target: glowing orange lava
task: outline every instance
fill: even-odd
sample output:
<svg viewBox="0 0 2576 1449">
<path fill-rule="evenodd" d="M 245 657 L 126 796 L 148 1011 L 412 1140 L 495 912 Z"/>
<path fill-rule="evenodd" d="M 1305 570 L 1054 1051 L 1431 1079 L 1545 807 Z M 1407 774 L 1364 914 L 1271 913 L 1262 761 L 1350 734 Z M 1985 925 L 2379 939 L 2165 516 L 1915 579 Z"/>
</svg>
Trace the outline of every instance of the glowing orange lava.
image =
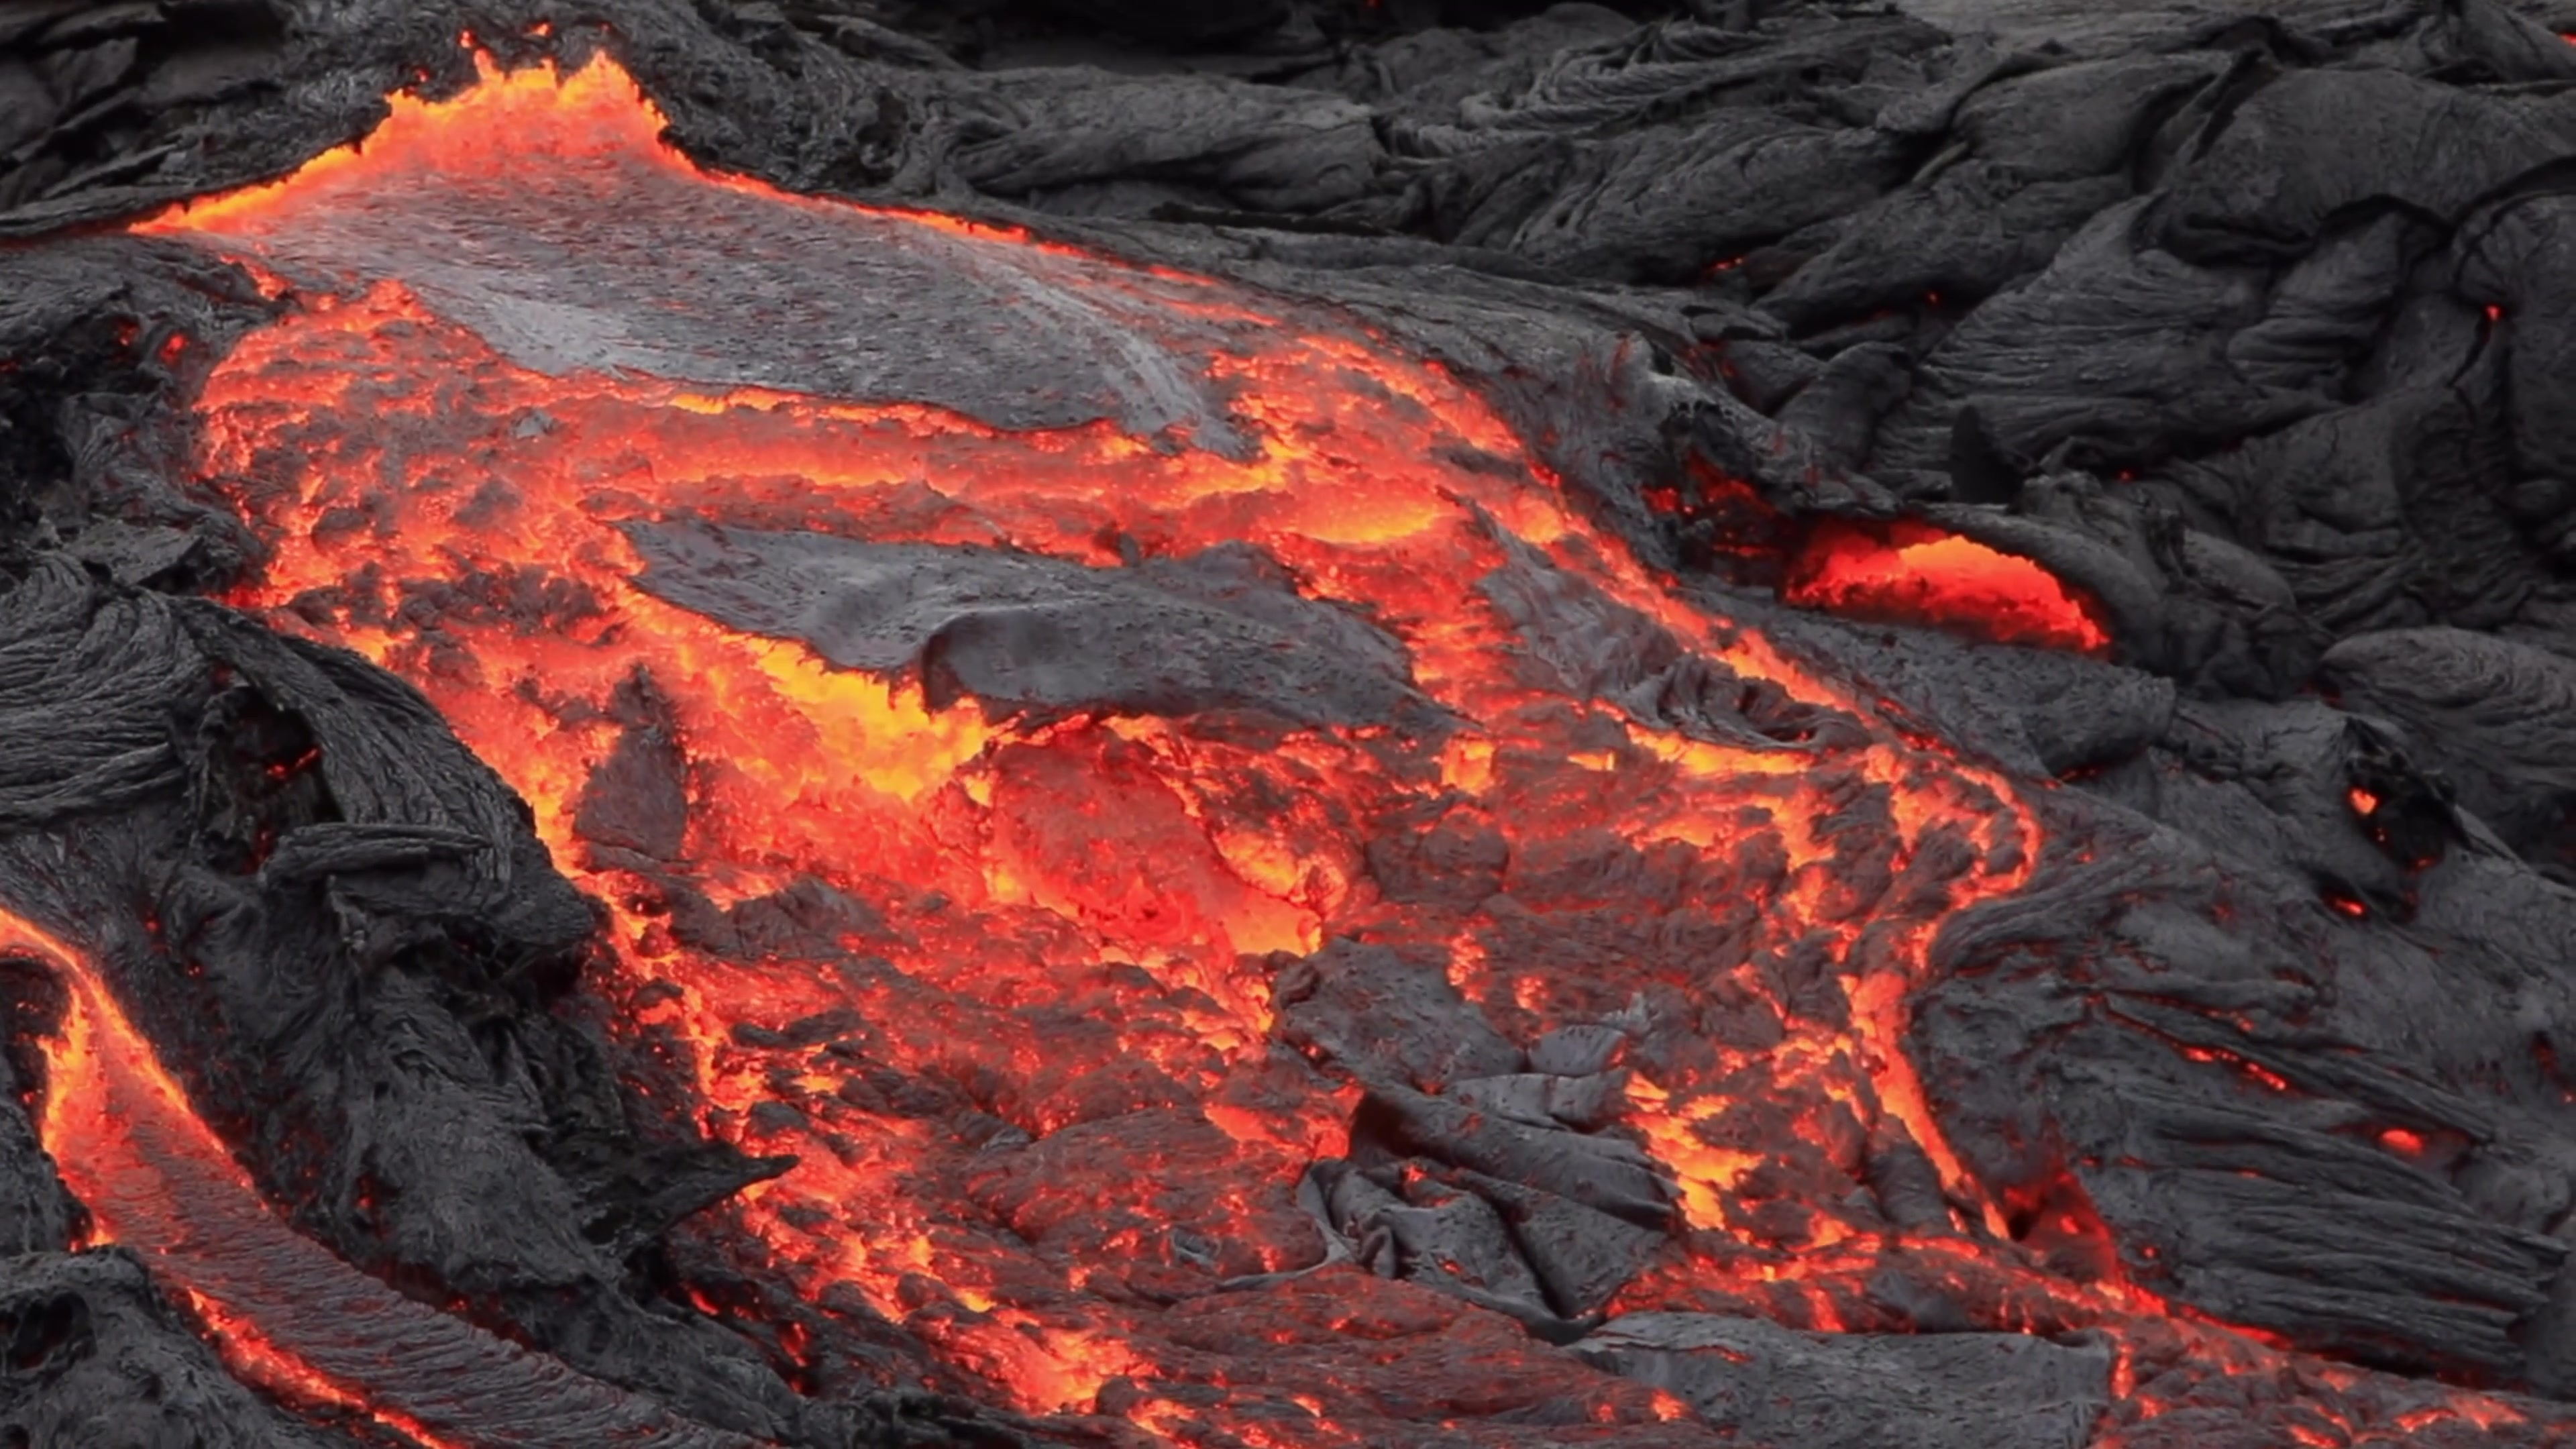
<svg viewBox="0 0 2576 1449">
<path fill-rule="evenodd" d="M 842 216 L 939 232 L 977 266 L 1018 267 L 1040 244 L 1000 229 L 824 203 L 701 172 L 660 142 L 661 118 L 604 59 L 574 74 L 494 71 L 450 101 L 397 96 L 379 132 L 277 183 L 171 212 L 145 225 L 284 275 L 282 318 L 243 339 L 204 385 L 201 471 L 272 550 L 233 603 L 402 674 L 526 797 L 554 861 L 606 906 L 625 1029 L 683 1054 L 707 1131 L 799 1165 L 729 1211 L 808 1304 L 898 1321 L 954 1374 L 1035 1414 L 1106 1414 L 1178 1443 L 1386 1444 L 1435 1422 L 1483 1444 L 1706 1444 L 1670 1395 L 1592 1370 L 1497 1315 L 1324 1258 L 1295 1190 L 1310 1163 L 1344 1152 L 1356 1089 L 1275 1042 L 1274 961 L 1341 937 L 1429 952 L 1508 1037 L 1643 1011 L 1711 1025 L 1700 1047 L 1630 1064 L 1624 1124 L 1673 1179 L 1675 1230 L 1614 1307 L 1758 1312 L 1812 1328 L 1891 1326 L 1867 1287 L 1894 1252 L 1939 1277 L 1989 1326 L 2047 1332 L 2162 1312 L 2127 1283 L 2081 1196 L 1998 1203 L 1950 1151 L 1902 1044 L 1931 936 L 1950 912 L 2019 887 L 2042 844 L 2008 781 L 1923 747 L 1747 633 L 1673 598 L 1618 544 L 1573 513 L 1505 424 L 1462 386 L 1348 325 L 1234 288 L 1049 247 L 1064 284 L 1115 294 L 1228 397 L 1236 449 L 1098 423 L 1011 433 L 926 404 L 685 383 L 636 371 L 534 370 L 432 307 L 401 268 L 320 270 L 280 254 L 378 196 L 610 209 L 647 181 L 701 197 L 691 227 Z M 688 519 L 862 539 L 1002 548 L 1108 569 L 1248 541 L 1278 560 L 1307 598 L 1353 609 L 1400 641 L 1446 733 L 1125 715 L 1015 716 L 931 698 L 918 677 L 836 669 L 803 645 L 733 631 L 646 592 L 626 525 Z M 1480 581 L 1533 566 L 1649 619 L 1691 652 L 1854 722 L 1847 738 L 1770 748 L 1685 735 L 1565 691 Z M 2098 652 L 2101 627 L 2035 566 L 1950 538 L 1857 535 L 1814 553 L 1803 595 Z M 170 1154 L 230 1184 L 242 1178 L 64 950 L 43 944 L 82 1006 L 55 1057 L 46 1138 L 109 1166 L 73 1184 L 117 1237 L 149 1245 L 181 1225 L 122 1215 L 114 1145 L 141 1123 L 192 1137 Z M 685 756 L 686 836 L 661 854 L 603 845 L 576 826 L 591 778 L 646 719 L 665 719 Z M 1370 846 L 1431 831 L 1501 843 L 1484 893 L 1399 898 Z M 168 1252 L 158 1261 L 241 1363 L 295 1339 L 295 1304 L 228 1296 L 202 1261 Z M 1954 1224 L 1902 1231 L 1859 1185 L 1870 1142 L 1918 1144 L 1958 1208 Z M 382 1404 L 369 1383 L 306 1392 Z M 2012 1242 L 2016 1211 L 2045 1236 Z"/>
<path fill-rule="evenodd" d="M 1888 622 L 1925 624 L 1956 629 L 2000 642 L 2064 649 L 2096 656 L 2107 653 L 2112 639 L 2094 604 L 2037 563 L 1910 519 L 1875 525 L 1830 518 L 1819 523 L 1782 588 L 1782 597 L 1792 603 Z"/>
</svg>

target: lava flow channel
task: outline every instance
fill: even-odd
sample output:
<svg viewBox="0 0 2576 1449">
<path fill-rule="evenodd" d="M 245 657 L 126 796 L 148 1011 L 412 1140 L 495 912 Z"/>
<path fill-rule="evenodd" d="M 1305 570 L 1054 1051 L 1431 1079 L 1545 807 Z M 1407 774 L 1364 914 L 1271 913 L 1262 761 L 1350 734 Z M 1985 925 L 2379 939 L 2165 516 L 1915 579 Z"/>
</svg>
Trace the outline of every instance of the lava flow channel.
<svg viewBox="0 0 2576 1449">
<path fill-rule="evenodd" d="M 677 1449 L 754 1449 L 754 1441 L 677 1419 L 655 1403 L 571 1372 L 563 1365 L 424 1305 L 349 1267 L 275 1217 L 83 955 L 30 921 L 0 911 L 0 953 L 40 960 L 64 987 L 64 1008 L 48 1047 L 39 1136 L 88 1214 L 87 1242 L 132 1246 L 165 1284 L 173 1285 L 212 1333 L 234 1373 L 293 1401 L 392 1428 L 429 1449 L 470 1449 L 501 1444 L 558 1449 L 614 1444 Z"/>
<path fill-rule="evenodd" d="M 2022 883 L 2042 845 L 2007 781 L 1905 737 L 1747 632 L 1680 602 L 1571 510 L 1505 425 L 1464 388 L 1344 323 L 1207 281 L 1122 265 L 991 228 L 800 198 L 693 168 L 626 76 L 601 59 L 574 74 L 494 71 L 450 101 L 396 97 L 380 131 L 284 180 L 145 223 L 261 268 L 284 303 L 203 385 L 201 470 L 271 550 L 233 602 L 286 629 L 357 650 L 413 682 L 526 798 L 555 861 L 607 906 L 625 1028 L 684 1056 L 708 1131 L 800 1165 L 746 1193 L 729 1220 L 808 1304 L 859 1304 L 905 1326 L 953 1372 L 1030 1412 L 1111 1415 L 1180 1442 L 1392 1443 L 1433 1422 L 1474 1443 L 1708 1443 L 1669 1396 L 1588 1368 L 1496 1315 L 1343 1265 L 1222 1294 L 1218 1284 L 1318 1267 L 1327 1244 L 1296 1196 L 1308 1166 L 1346 1151 L 1359 1092 L 1348 1069 L 1280 1045 L 1282 964 L 1344 940 L 1430 959 L 1506 1038 L 1644 1015 L 1695 1024 L 1628 1053 L 1619 1123 L 1671 1181 L 1665 1243 L 1605 1308 L 1751 1312 L 1812 1328 L 1901 1328 L 1865 1289 L 1894 1251 L 1935 1266 L 1989 1326 L 2047 1331 L 2153 1313 L 2077 1203 L 2050 1215 L 2083 1243 L 2025 1246 L 1946 1147 L 1900 1044 L 1931 936 L 1946 916 Z M 658 592 L 640 541 L 682 529 L 997 551 L 1115 574 L 1250 543 L 1309 600 L 1349 611 L 1401 644 L 1420 711 L 1362 725 L 1259 713 L 990 709 L 922 668 L 843 668 L 808 643 L 727 626 Z M 1805 739 L 1689 733 L 1606 701 L 1536 637 L 1528 612 L 1556 606 L 1628 621 L 1813 726 Z M 1899 1229 L 1861 1188 L 1867 1153 L 1917 1144 L 1954 1205 L 1952 1220 Z M 1035 377 L 990 379 L 968 364 L 1032 331 L 1055 359 Z M 686 807 L 668 828 L 612 821 L 640 778 Z M 837 317 L 803 353 L 785 282 Z M 900 331 L 908 276 L 931 289 L 933 330 Z M 278 1343 L 302 1307 L 244 1305 Z M 1453 877 L 1396 883 L 1404 851 Z"/>
</svg>

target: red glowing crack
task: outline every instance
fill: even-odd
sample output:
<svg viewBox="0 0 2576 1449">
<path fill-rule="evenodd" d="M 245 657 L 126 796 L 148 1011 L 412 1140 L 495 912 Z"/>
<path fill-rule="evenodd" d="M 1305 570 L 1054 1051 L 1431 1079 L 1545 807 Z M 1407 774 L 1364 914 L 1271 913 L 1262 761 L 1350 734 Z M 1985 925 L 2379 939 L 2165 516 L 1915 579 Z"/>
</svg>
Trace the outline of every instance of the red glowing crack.
<svg viewBox="0 0 2576 1449">
<path fill-rule="evenodd" d="M 1782 597 L 1792 603 L 1882 622 L 1923 624 L 1955 630 L 2002 643 L 2054 648 L 2095 656 L 2106 654 L 2112 641 L 2097 604 L 2035 562 L 1910 519 L 1876 525 L 1830 518 L 1817 526 L 1783 584 Z"/>
</svg>

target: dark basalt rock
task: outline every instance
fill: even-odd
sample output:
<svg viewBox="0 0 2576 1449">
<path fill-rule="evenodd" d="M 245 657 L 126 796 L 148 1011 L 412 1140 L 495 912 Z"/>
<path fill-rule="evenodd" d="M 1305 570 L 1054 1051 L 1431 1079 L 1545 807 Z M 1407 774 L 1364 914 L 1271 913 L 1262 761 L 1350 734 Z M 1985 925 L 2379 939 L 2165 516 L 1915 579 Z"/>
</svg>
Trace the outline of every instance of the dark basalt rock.
<svg viewBox="0 0 2576 1449">
<path fill-rule="evenodd" d="M 1520 1071 L 1524 1055 L 1459 994 L 1436 962 L 1410 960 L 1393 950 L 1343 941 L 1282 966 L 1274 990 L 1283 1014 L 1282 1040 L 1297 1049 L 1322 1056 L 1365 1082 L 1437 1091 L 1446 1083 Z"/>
<path fill-rule="evenodd" d="M 204 1449 L 343 1449 L 361 1442 L 339 1433 L 302 1425 L 235 1380 L 198 1336 L 194 1327 L 158 1295 L 141 1265 L 125 1253 L 113 1250 L 69 1256 L 51 1252 L 13 1258 L 0 1297 L 0 1326 L 5 1326 L 8 1359 L 0 1372 L 0 1439 L 30 1445 L 200 1446 Z"/>
<path fill-rule="evenodd" d="M 2571 704 L 2576 704 L 2576 660 L 2528 645 L 2458 629 L 2428 628 L 2358 634 L 2336 645 L 2321 662 L 2320 677 L 2351 711 L 2387 718 L 2421 743 L 2426 763 L 2439 769 L 2459 793 L 2460 802 L 2540 870 L 2564 881 L 2576 863 L 2568 833 L 2569 752 L 2557 737 L 2568 728 Z"/>
<path fill-rule="evenodd" d="M 1897 1336 L 1799 1334 L 1764 1321 L 1692 1314 L 1646 1313 L 1614 1318 L 1583 1343 L 1586 1358 L 1672 1390 L 1722 1430 L 1770 1442 L 1850 1449 L 1893 1443 L 2007 1449 L 2073 1449 L 2090 1441 L 2094 1424 L 2109 1399 L 2110 1351 L 2104 1343 L 2061 1345 L 2026 1335 L 1960 1334 Z M 1870 1392 L 1850 1395 L 1846 1386 L 1866 1383 Z"/>
</svg>

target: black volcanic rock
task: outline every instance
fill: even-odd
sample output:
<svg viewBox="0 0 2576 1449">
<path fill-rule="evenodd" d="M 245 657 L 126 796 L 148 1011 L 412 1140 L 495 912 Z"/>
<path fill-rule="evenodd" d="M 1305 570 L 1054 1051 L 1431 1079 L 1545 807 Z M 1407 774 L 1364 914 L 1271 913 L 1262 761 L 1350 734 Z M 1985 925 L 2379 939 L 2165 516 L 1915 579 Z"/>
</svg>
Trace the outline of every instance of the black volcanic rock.
<svg viewBox="0 0 2576 1449">
<path fill-rule="evenodd" d="M 0 1378 L 0 1432 L 26 1444 L 198 1445 L 210 1449 L 337 1449 L 360 1442 L 336 1431 L 303 1426 L 231 1377 L 186 1319 L 158 1295 L 143 1268 L 130 1255 L 110 1250 L 73 1256 L 46 1253 L 16 1258 L 0 1296 L 0 1320 L 9 1336 L 9 1368 Z"/>
<path fill-rule="evenodd" d="M 2362 633 L 2339 643 L 2321 660 L 2320 679 L 2337 690 L 2346 709 L 2387 718 L 2421 742 L 2427 763 L 2439 768 L 2459 793 L 2459 801 L 2545 873 L 2564 879 L 2572 864 L 2568 831 L 2569 747 L 2561 738 L 2576 719 L 2576 660 L 2532 646 L 2458 629 L 2430 628 Z"/>
<path fill-rule="evenodd" d="M 1643 1313 L 1614 1318 L 1584 1343 L 1585 1357 L 1673 1390 L 1716 1425 L 1769 1442 L 1847 1449 L 1901 1442 L 1942 1449 L 2076 1449 L 2090 1440 L 2094 1422 L 2109 1399 L 2110 1357 L 2106 1344 L 2061 1345 L 2024 1335 L 1962 1334 L 1895 1336 L 1797 1334 L 1763 1321 L 1688 1314 Z M 1866 1383 L 1867 1394 L 1846 1394 L 1845 1386 Z"/>
</svg>

